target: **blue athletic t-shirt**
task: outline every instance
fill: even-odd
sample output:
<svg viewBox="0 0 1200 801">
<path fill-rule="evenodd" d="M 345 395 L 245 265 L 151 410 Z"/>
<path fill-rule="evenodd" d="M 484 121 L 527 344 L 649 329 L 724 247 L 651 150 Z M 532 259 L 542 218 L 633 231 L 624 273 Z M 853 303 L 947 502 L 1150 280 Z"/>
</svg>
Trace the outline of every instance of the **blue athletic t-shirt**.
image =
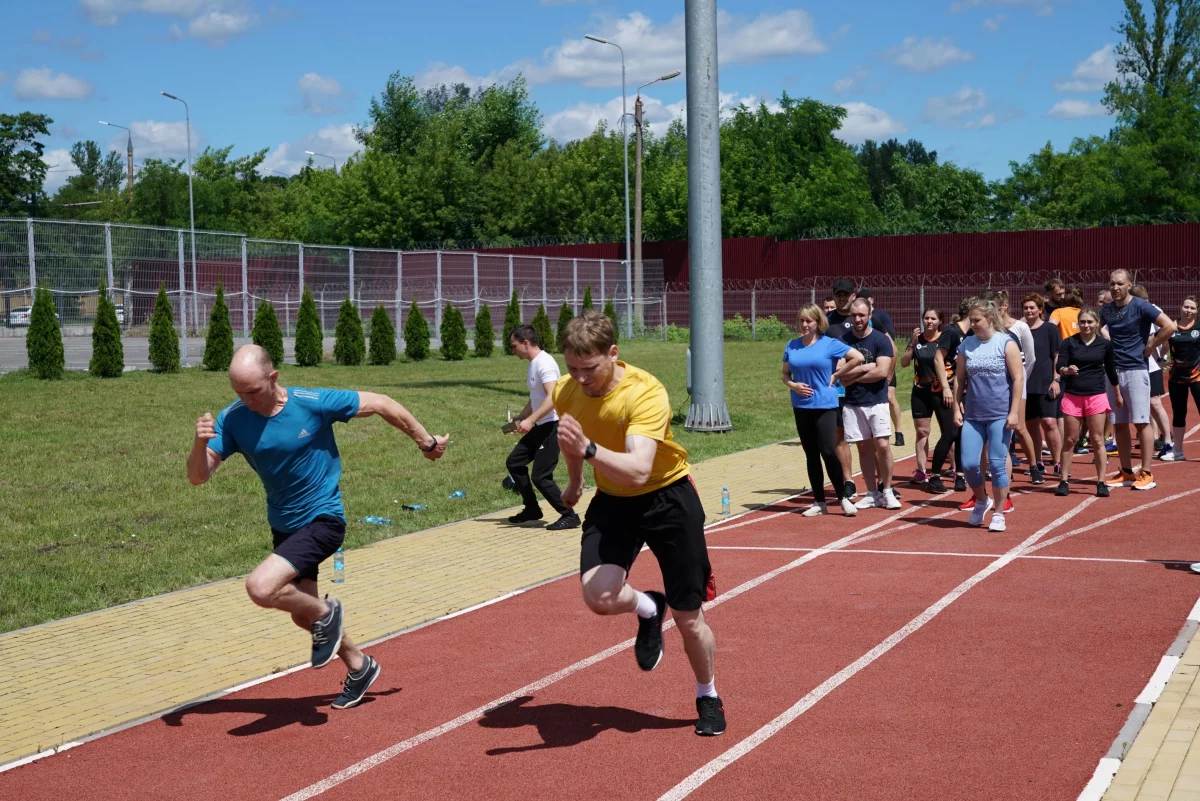
<svg viewBox="0 0 1200 801">
<path fill-rule="evenodd" d="M 274 417 L 264 417 L 244 406 L 240 400 L 228 405 L 218 416 L 215 423 L 215 437 L 206 446 L 224 459 L 240 452 L 260 478 L 266 492 L 269 525 L 274 529 L 286 533 L 295 532 L 322 514 L 345 518 L 340 488 L 341 462 L 332 427 L 333 422 L 346 422 L 355 417 L 359 409 L 359 395 L 355 391 L 288 387 L 288 401 Z"/>
<path fill-rule="evenodd" d="M 792 380 L 812 387 L 815 394 L 804 398 L 792 390 L 791 397 L 793 408 L 816 409 L 832 409 L 838 406 L 839 391 L 829 385 L 837 361 L 846 355 L 850 349 L 843 341 L 820 335 L 811 346 L 805 346 L 801 338 L 792 339 L 785 348 L 783 361 L 788 364 Z"/>
<path fill-rule="evenodd" d="M 1148 361 L 1145 355 L 1145 348 L 1149 339 L 1151 326 L 1162 312 L 1157 307 L 1142 299 L 1132 295 L 1125 306 L 1119 307 L 1115 302 L 1106 304 L 1100 310 L 1099 314 L 1101 325 L 1106 327 L 1114 349 L 1114 359 L 1117 370 L 1148 370 Z"/>
</svg>

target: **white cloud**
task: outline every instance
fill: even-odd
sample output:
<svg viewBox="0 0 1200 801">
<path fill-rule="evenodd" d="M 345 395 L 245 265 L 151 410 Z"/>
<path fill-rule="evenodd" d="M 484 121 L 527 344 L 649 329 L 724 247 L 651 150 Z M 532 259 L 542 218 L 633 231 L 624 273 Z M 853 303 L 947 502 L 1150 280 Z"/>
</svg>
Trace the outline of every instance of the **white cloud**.
<svg viewBox="0 0 1200 801">
<path fill-rule="evenodd" d="M 305 111 L 315 116 L 320 116 L 339 113 L 343 110 L 345 92 L 343 86 L 334 78 L 310 72 L 303 75 L 297 80 L 297 88 L 301 95 L 302 106 Z"/>
<path fill-rule="evenodd" d="M 135 158 L 184 159 L 187 154 L 187 129 L 185 121 L 167 122 L 147 120 L 130 122 L 129 127 L 135 150 Z M 124 152 L 127 140 L 125 132 L 119 132 L 110 139 L 108 149 Z M 193 158 L 203 149 L 202 140 L 193 124 L 191 132 L 191 145 Z"/>
<path fill-rule="evenodd" d="M 607 121 L 610 130 L 619 129 L 621 114 L 622 100 L 619 95 L 602 104 L 582 102 L 547 117 L 542 132 L 548 137 L 563 143 L 583 138 L 593 133 L 602 120 Z M 642 95 L 644 125 L 658 135 L 665 134 L 671 123 L 678 118 L 686 124 L 686 98 L 669 104 L 648 95 Z M 776 100 L 752 95 L 742 96 L 735 92 L 719 92 L 719 114 L 722 119 L 728 119 L 743 105 L 753 113 L 764 101 L 769 112 L 777 113 L 782 109 Z M 630 135 L 632 140 L 633 132 L 631 120 Z"/>
<path fill-rule="evenodd" d="M 442 85 L 453 86 L 459 84 L 465 84 L 473 89 L 492 85 L 498 82 L 494 74 L 489 76 L 479 76 L 473 75 L 463 67 L 442 62 L 431 62 L 426 69 L 416 74 L 414 78 L 415 85 L 419 88 L 425 89 Z"/>
<path fill-rule="evenodd" d="M 279 143 L 266 157 L 258 170 L 262 175 L 275 174 L 273 171 L 291 175 L 298 173 L 310 158 L 304 151 L 309 150 L 325 154 L 336 159 L 339 170 L 346 159 L 361 150 L 361 145 L 354 136 L 355 126 L 349 123 L 329 125 L 294 142 Z M 317 158 L 314 163 L 319 167 L 332 167 L 326 159 Z"/>
<path fill-rule="evenodd" d="M 1078 99 L 1065 99 L 1058 102 L 1047 112 L 1045 116 L 1061 119 L 1078 119 L 1109 116 L 1109 111 L 1101 104 L 1094 104 Z"/>
<path fill-rule="evenodd" d="M 259 21 L 258 15 L 251 10 L 233 10 L 227 11 L 213 8 L 190 21 L 188 28 L 189 36 L 203 40 L 209 47 L 220 47 L 228 41 L 241 35 L 257 25 Z"/>
<path fill-rule="evenodd" d="M 62 73 L 55 73 L 49 68 L 26 68 L 19 71 L 14 84 L 14 96 L 20 100 L 40 100 L 44 99 L 63 100 L 79 100 L 88 98 L 94 91 L 93 85 L 85 80 Z"/>
<path fill-rule="evenodd" d="M 55 149 L 45 151 L 42 156 L 42 160 L 48 168 L 43 188 L 47 195 L 52 195 L 62 187 L 73 174 L 77 174 L 78 170 L 71 160 L 70 150 L 65 149 Z"/>
<path fill-rule="evenodd" d="M 1007 14 L 1000 14 L 993 17 L 986 18 L 982 21 L 981 26 L 985 30 L 989 32 L 994 32 L 998 31 L 1001 23 L 1007 19 Z"/>
<path fill-rule="evenodd" d="M 187 17 L 192 17 L 205 8 L 214 6 L 213 0 L 79 0 L 79 9 L 85 17 L 95 24 L 105 26 L 114 25 L 123 14 L 138 12 Z"/>
<path fill-rule="evenodd" d="M 1069 79 L 1055 82 L 1054 87 L 1058 92 L 1088 92 L 1101 90 L 1110 81 L 1115 79 L 1117 75 L 1114 46 L 1107 44 L 1076 64 Z"/>
<path fill-rule="evenodd" d="M 883 140 L 908 131 L 904 123 L 892 117 L 888 112 L 861 102 L 853 101 L 840 104 L 847 110 L 847 117 L 843 120 L 842 127 L 835 134 L 839 139 L 856 145 L 867 139 Z"/>
<path fill-rule="evenodd" d="M 181 41 L 185 38 L 185 35 L 178 23 L 173 22 L 169 27 L 167 39 L 174 42 Z"/>
<path fill-rule="evenodd" d="M 964 86 L 953 95 L 930 98 L 923 113 L 923 119 L 944 128 L 967 130 L 994 125 L 998 120 L 996 113 L 988 109 L 988 99 L 985 90 Z"/>
<path fill-rule="evenodd" d="M 1054 5 L 1048 0 L 987 0 L 988 4 L 993 6 L 1026 7 L 1033 9 L 1038 16 L 1052 16 L 1054 12 Z M 955 0 L 949 7 L 950 13 L 958 13 L 982 5 L 985 0 Z"/>
<path fill-rule="evenodd" d="M 865 65 L 859 65 L 851 75 L 843 77 L 834 81 L 832 87 L 836 95 L 843 95 L 862 84 L 869 77 L 870 71 Z"/>
<path fill-rule="evenodd" d="M 937 41 L 928 36 L 920 38 L 913 36 L 905 38 L 901 44 L 887 51 L 887 55 L 893 63 L 915 73 L 929 73 L 954 64 L 968 62 L 975 58 L 973 53 L 963 50 L 952 44 L 948 37 Z"/>
</svg>

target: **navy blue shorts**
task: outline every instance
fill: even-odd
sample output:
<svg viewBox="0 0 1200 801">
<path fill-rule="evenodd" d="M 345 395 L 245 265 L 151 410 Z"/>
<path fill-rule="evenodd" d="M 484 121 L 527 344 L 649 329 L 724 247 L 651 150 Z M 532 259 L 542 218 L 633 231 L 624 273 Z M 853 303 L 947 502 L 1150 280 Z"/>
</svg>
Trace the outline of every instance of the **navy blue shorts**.
<svg viewBox="0 0 1200 801">
<path fill-rule="evenodd" d="M 309 579 L 316 581 L 318 577 L 318 567 L 324 560 L 336 552 L 343 543 L 345 536 L 346 522 L 341 518 L 330 515 L 319 515 L 310 523 L 291 533 L 286 533 L 272 529 L 274 554 L 286 560 L 297 572 L 297 580 Z"/>
</svg>

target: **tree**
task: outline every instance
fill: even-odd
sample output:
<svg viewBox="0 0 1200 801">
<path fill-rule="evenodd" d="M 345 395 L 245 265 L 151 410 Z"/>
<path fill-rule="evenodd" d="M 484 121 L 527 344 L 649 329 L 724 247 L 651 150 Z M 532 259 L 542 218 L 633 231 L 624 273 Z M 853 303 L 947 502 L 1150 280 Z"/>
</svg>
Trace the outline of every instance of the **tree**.
<svg viewBox="0 0 1200 801">
<path fill-rule="evenodd" d="M 506 355 L 513 355 L 513 350 L 511 342 L 511 333 L 518 326 L 522 324 L 521 309 L 520 302 L 515 289 L 514 289 L 505 313 L 502 342 L 503 350 Z"/>
<path fill-rule="evenodd" d="M 94 319 L 92 336 L 93 350 L 89 365 L 89 372 L 96 377 L 120 377 L 124 371 L 123 348 L 120 328 L 118 323 L 114 303 L 109 299 L 107 286 L 103 281 L 98 288 L 97 312 Z"/>
<path fill-rule="evenodd" d="M 351 366 L 360 365 L 363 361 L 365 353 L 365 343 L 360 313 L 348 296 L 343 302 L 340 308 L 335 333 L 334 358 L 339 364 Z"/>
<path fill-rule="evenodd" d="M 429 357 L 430 349 L 430 332 L 428 323 L 421 312 L 414 298 L 411 304 L 408 316 L 404 325 L 405 354 L 413 361 L 421 361 Z"/>
<path fill-rule="evenodd" d="M 234 351 L 233 333 L 231 325 L 229 311 L 224 295 L 223 284 L 219 281 L 216 288 L 216 298 L 210 313 L 210 319 L 207 332 L 203 364 L 206 369 L 214 371 L 223 371 L 228 369 L 231 363 Z"/>
<path fill-rule="evenodd" d="M 557 322 L 557 335 L 554 341 L 555 349 L 561 350 L 561 345 L 567 326 L 574 317 L 573 311 L 569 305 L 564 302 L 560 309 Z"/>
<path fill-rule="evenodd" d="M 30 326 L 26 336 L 26 343 L 29 367 L 39 379 L 61 379 L 65 366 L 65 355 L 61 332 L 55 311 L 53 299 L 49 290 L 43 286 L 35 290 L 34 302 L 30 314 Z"/>
<path fill-rule="evenodd" d="M 539 304 L 537 311 L 530 324 L 534 328 L 538 335 L 542 348 L 553 353 L 553 330 L 550 321 L 546 312 L 544 304 Z"/>
<path fill-rule="evenodd" d="M 277 368 L 284 363 L 284 349 L 282 332 L 272 303 L 262 299 L 256 312 L 252 330 L 252 342 L 264 348 L 271 357 L 273 365 Z"/>
<path fill-rule="evenodd" d="M 174 326 L 173 309 L 164 287 L 161 283 L 152 316 L 149 340 L 149 357 L 154 371 L 164 373 L 173 373 L 180 371 L 180 354 L 178 337 Z"/>
<path fill-rule="evenodd" d="M 317 309 L 310 289 L 306 287 L 304 291 L 296 322 L 295 356 L 298 366 L 318 366 L 324 359 L 323 341 L 323 333 Z"/>
<path fill-rule="evenodd" d="M 444 359 L 456 361 L 461 360 L 465 357 L 467 351 L 465 321 L 461 312 L 452 303 L 447 302 L 443 315 L 440 333 L 441 343 L 440 351 Z"/>
<path fill-rule="evenodd" d="M 873 202 L 882 211 L 890 188 L 898 182 L 895 169 L 895 159 L 898 155 L 904 164 L 915 166 L 929 166 L 937 164 L 937 151 L 928 151 L 920 141 L 911 139 L 903 144 L 898 140 L 893 138 L 879 144 L 869 138 L 856 150 L 856 160 L 865 173 L 868 186 Z"/>
<path fill-rule="evenodd" d="M 475 356 L 483 358 L 487 358 L 492 356 L 494 349 L 494 331 L 491 319 L 490 307 L 484 302 L 476 314 L 475 319 L 475 334 L 474 338 L 475 350 Z"/>
<path fill-rule="evenodd" d="M 48 116 L 27 112 L 16 114 L 0 114 L 0 216 L 36 216 L 40 211 L 40 204 L 44 197 L 43 188 L 48 166 L 42 159 L 45 146 L 37 139 L 50 136 L 49 127 L 54 121 Z"/>
<path fill-rule="evenodd" d="M 619 335 L 619 327 L 617 317 L 612 299 L 607 299 L 602 313 L 611 320 L 614 331 L 614 343 Z"/>
<path fill-rule="evenodd" d="M 372 315 L 370 326 L 369 363 L 373 365 L 389 365 L 396 360 L 395 329 L 384 306 L 381 304 L 376 306 Z"/>
<path fill-rule="evenodd" d="M 586 288 L 582 304 L 582 309 L 585 310 L 593 309 L 594 305 L 591 287 L 589 283 Z"/>
<path fill-rule="evenodd" d="M 125 175 L 124 157 L 115 150 L 103 155 L 99 146 L 95 141 L 87 140 L 74 143 L 70 151 L 70 160 L 78 172 L 68 178 L 59 194 L 69 191 L 85 195 L 93 195 L 100 192 L 113 192 L 118 190 Z"/>
<path fill-rule="evenodd" d="M 895 153 L 891 175 L 892 183 L 885 188 L 883 206 L 884 218 L 889 224 L 902 230 L 914 232 L 924 230 L 936 232 L 956 223 L 967 223 L 983 220 L 989 212 L 990 198 L 989 186 L 981 174 L 973 170 L 959 168 L 954 163 L 913 165 L 900 153 Z"/>
</svg>

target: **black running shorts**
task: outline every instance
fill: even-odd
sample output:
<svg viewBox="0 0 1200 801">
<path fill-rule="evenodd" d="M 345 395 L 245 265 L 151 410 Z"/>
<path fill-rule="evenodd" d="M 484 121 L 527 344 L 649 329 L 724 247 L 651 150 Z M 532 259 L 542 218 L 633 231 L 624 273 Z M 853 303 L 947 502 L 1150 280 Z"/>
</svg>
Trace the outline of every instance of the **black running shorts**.
<svg viewBox="0 0 1200 801">
<path fill-rule="evenodd" d="M 931 388 L 924 386 L 914 386 L 912 391 L 910 408 L 913 419 L 929 419 L 935 417 L 935 409 L 943 405 L 941 393 L 934 393 Z"/>
<path fill-rule="evenodd" d="M 1165 389 L 1162 369 L 1149 373 L 1150 379 L 1150 391 L 1151 397 L 1161 397 L 1167 394 Z"/>
<path fill-rule="evenodd" d="M 641 496 L 621 497 L 597 492 L 587 509 L 582 529 L 580 575 L 602 564 L 618 565 L 628 573 L 644 544 L 648 546 L 659 562 L 668 606 L 679 611 L 699 610 L 706 597 L 706 585 L 711 571 L 704 533 L 704 510 L 689 476 L 664 487 Z"/>
<path fill-rule="evenodd" d="M 1029 395 L 1026 400 L 1025 422 L 1043 419 L 1054 419 L 1062 417 L 1061 404 L 1061 393 L 1055 398 L 1051 398 L 1047 392 L 1042 394 Z"/>
<path fill-rule="evenodd" d="M 286 560 L 297 572 L 297 580 L 309 579 L 316 581 L 318 577 L 318 567 L 323 561 L 336 552 L 343 543 L 345 536 L 346 523 L 343 519 L 330 515 L 319 515 L 311 523 L 289 534 L 272 529 L 274 554 Z"/>
</svg>

